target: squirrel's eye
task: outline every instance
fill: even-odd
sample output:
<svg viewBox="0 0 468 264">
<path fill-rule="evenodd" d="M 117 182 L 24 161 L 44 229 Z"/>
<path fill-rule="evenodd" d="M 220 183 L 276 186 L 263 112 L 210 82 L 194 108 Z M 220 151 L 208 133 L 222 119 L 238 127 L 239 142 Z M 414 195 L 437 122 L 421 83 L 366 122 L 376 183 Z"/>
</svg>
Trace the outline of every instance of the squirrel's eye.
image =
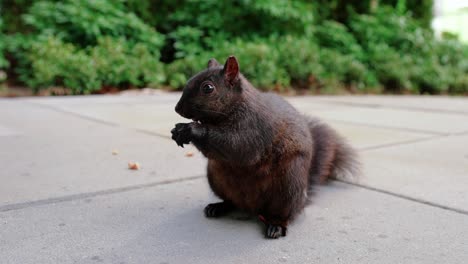
<svg viewBox="0 0 468 264">
<path fill-rule="evenodd" d="M 214 91 L 215 87 L 211 84 L 206 84 L 202 87 L 202 91 L 206 94 L 208 94 Z"/>
</svg>

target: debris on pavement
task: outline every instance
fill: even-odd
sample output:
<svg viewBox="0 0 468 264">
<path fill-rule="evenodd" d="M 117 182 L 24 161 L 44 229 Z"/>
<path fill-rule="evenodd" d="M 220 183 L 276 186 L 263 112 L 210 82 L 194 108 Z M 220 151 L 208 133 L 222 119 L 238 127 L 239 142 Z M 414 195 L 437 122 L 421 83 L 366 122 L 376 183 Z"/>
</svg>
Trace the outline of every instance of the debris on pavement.
<svg viewBox="0 0 468 264">
<path fill-rule="evenodd" d="M 129 162 L 128 164 L 128 168 L 131 170 L 139 170 L 140 168 L 140 164 L 136 162 Z"/>
</svg>

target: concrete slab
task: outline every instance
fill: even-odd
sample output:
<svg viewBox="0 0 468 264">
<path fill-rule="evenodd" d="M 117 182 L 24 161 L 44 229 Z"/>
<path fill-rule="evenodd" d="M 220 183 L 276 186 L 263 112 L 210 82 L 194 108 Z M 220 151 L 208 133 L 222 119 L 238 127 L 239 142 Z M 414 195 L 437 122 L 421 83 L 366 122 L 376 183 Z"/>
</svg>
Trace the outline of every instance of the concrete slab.
<svg viewBox="0 0 468 264">
<path fill-rule="evenodd" d="M 15 203 L 21 203 L 29 201 L 103 190 L 189 177 L 205 175 L 206 160 L 192 147 L 184 149 L 177 147 L 175 143 L 168 139 L 137 132 L 121 127 L 115 127 L 87 120 L 68 114 L 58 112 L 26 102 L 15 101 L 8 103 L 0 103 L 1 112 L 0 119 L 0 126 L 17 132 L 17 135 L 0 137 L 0 159 L 2 166 L 0 174 L 0 206 Z M 132 161 L 141 163 L 141 169 L 133 172 L 127 168 L 127 163 Z M 194 152 L 194 157 L 185 157 L 187 151 Z M 119 155 L 113 155 L 112 150 L 117 150 Z"/>
<path fill-rule="evenodd" d="M 381 149 L 367 150 L 361 154 L 365 177 L 361 181 L 366 185 L 442 205 L 454 208 L 468 212 L 468 135 L 459 135 L 439 138 L 411 144 L 389 147 Z"/>
<path fill-rule="evenodd" d="M 320 189 L 313 202 L 291 227 L 287 237 L 276 240 L 263 239 L 263 228 L 257 221 L 236 215 L 220 219 L 206 219 L 201 212 L 207 202 L 214 201 L 204 179 L 157 186 L 146 189 L 96 197 L 89 199 L 53 204 L 0 213 L 0 257 L 5 264 L 16 263 L 126 263 L 309 263 L 465 263 L 467 256 L 468 226 L 467 215 L 460 214 L 427 206 L 386 195 L 337 183 Z"/>
</svg>

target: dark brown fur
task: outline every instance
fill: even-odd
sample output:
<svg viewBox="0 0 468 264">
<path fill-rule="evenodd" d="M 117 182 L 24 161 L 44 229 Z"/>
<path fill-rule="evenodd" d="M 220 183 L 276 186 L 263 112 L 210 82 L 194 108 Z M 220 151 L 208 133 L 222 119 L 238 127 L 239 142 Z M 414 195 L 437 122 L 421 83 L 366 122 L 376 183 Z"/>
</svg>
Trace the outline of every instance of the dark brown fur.
<svg viewBox="0 0 468 264">
<path fill-rule="evenodd" d="M 209 61 L 208 68 L 190 79 L 176 108 L 179 114 L 196 122 L 177 125 L 172 131 L 174 140 L 181 146 L 192 142 L 208 159 L 208 181 L 213 191 L 224 202 L 208 205 L 205 210 L 206 216 L 213 217 L 226 213 L 233 208 L 239 208 L 258 215 L 267 226 L 267 237 L 275 238 L 286 234 L 287 225 L 304 207 L 307 201 L 307 195 L 311 185 L 343 174 L 356 172 L 355 153 L 332 129 L 317 119 L 311 119 L 297 112 L 292 106 L 279 96 L 259 92 L 240 74 L 237 60 L 230 56 L 223 67 L 213 59 Z"/>
</svg>

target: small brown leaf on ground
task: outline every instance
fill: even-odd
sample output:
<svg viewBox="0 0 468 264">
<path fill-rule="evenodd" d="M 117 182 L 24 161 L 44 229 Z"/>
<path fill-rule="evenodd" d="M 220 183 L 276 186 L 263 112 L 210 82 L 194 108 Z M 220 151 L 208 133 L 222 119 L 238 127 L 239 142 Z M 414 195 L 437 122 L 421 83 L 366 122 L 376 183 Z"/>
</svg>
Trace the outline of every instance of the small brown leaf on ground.
<svg viewBox="0 0 468 264">
<path fill-rule="evenodd" d="M 184 155 L 187 157 L 191 157 L 195 154 L 192 152 L 188 152 Z"/>
<path fill-rule="evenodd" d="M 140 167 L 139 163 L 135 162 L 129 162 L 128 164 L 128 168 L 132 170 L 139 170 L 140 168 Z"/>
<path fill-rule="evenodd" d="M 119 151 L 114 149 L 112 152 L 112 155 L 118 155 L 119 153 Z"/>
</svg>

